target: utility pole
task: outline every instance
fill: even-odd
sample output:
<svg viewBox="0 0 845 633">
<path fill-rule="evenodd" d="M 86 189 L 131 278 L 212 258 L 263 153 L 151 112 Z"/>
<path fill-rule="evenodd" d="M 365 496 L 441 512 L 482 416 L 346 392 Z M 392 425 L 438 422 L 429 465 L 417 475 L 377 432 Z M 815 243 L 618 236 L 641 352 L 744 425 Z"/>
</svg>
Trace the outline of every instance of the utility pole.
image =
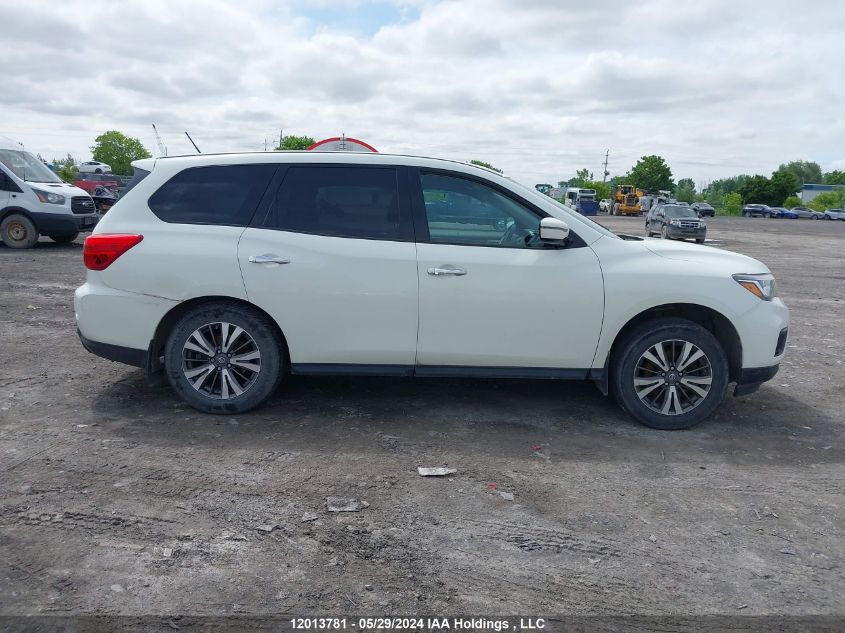
<svg viewBox="0 0 845 633">
<path fill-rule="evenodd" d="M 267 149 L 267 139 L 265 136 L 264 143 L 264 150 L 266 153 Z"/>
<path fill-rule="evenodd" d="M 279 143 L 278 147 L 281 149 L 282 148 L 283 140 L 283 128 L 280 128 Z"/>
<path fill-rule="evenodd" d="M 607 168 L 609 155 L 609 148 L 606 152 L 605 160 L 604 163 L 603 178 L 602 182 L 605 183 L 608 175 L 609 175 L 609 172 Z"/>
</svg>

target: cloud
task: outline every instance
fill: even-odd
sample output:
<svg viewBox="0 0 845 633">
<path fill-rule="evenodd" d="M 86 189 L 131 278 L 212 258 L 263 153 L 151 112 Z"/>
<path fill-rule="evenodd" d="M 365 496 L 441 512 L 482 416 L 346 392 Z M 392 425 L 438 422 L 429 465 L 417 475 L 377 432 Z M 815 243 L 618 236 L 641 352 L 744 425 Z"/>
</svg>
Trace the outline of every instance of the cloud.
<svg viewBox="0 0 845 633">
<path fill-rule="evenodd" d="M 677 176 L 705 180 L 741 173 L 769 173 L 781 163 L 799 157 L 820 161 L 826 170 L 845 162 L 844 84 L 835 73 L 845 55 L 845 14 L 836 1 L 796 4 L 783 0 L 745 2 L 650 0 L 625 5 L 613 0 L 504 0 L 294 1 L 283 4 L 262 0 L 103 3 L 92 18 L 90 3 L 36 1 L 0 5 L 6 43 L 0 132 L 49 157 L 72 153 L 85 160 L 95 135 L 107 129 L 120 129 L 156 149 L 150 123 L 156 123 L 171 153 L 194 152 L 183 133 L 187 129 L 205 151 L 261 150 L 266 139 L 276 140 L 280 131 L 322 137 L 345 133 L 365 139 L 383 151 L 487 160 L 527 184 L 565 179 L 584 166 L 599 174 L 605 150 L 610 149 L 610 172 L 623 174 L 642 154 L 663 154 Z"/>
</svg>

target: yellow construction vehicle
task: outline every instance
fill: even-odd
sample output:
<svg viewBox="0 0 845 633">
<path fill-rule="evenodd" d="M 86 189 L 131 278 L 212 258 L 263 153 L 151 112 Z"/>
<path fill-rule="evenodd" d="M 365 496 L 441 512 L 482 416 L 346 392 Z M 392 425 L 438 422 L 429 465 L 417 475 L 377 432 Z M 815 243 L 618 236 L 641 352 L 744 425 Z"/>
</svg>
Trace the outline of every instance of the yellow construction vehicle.
<svg viewBox="0 0 845 633">
<path fill-rule="evenodd" d="M 614 197 L 610 212 L 613 215 L 640 215 L 642 212 L 639 199 L 645 193 L 632 185 L 617 185 L 614 192 Z"/>
</svg>

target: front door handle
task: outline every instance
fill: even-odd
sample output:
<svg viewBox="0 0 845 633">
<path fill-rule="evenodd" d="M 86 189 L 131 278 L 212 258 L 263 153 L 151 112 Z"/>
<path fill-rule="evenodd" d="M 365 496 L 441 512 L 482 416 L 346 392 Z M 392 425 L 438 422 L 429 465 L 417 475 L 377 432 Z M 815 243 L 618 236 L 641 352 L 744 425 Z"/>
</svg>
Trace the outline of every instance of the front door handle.
<svg viewBox="0 0 845 633">
<path fill-rule="evenodd" d="M 467 274 L 466 270 L 452 266 L 447 265 L 442 267 L 432 267 L 427 270 L 428 274 L 436 276 L 445 275 L 463 276 Z"/>
<path fill-rule="evenodd" d="M 260 255 L 252 255 L 247 258 L 250 263 L 264 264 L 265 263 L 286 264 L 290 264 L 290 259 L 281 257 L 273 254 L 264 254 Z"/>
</svg>

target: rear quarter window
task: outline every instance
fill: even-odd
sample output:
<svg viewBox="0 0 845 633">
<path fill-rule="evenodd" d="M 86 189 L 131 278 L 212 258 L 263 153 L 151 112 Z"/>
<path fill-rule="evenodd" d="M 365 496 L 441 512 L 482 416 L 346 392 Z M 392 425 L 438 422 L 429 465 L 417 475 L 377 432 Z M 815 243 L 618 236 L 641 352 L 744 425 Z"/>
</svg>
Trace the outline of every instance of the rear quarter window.
<svg viewBox="0 0 845 633">
<path fill-rule="evenodd" d="M 174 176 L 158 189 L 150 198 L 148 204 L 153 213 L 164 222 L 191 224 L 216 224 L 234 226 L 247 226 L 276 169 L 276 165 L 255 164 L 197 167 L 185 169 Z"/>
</svg>

